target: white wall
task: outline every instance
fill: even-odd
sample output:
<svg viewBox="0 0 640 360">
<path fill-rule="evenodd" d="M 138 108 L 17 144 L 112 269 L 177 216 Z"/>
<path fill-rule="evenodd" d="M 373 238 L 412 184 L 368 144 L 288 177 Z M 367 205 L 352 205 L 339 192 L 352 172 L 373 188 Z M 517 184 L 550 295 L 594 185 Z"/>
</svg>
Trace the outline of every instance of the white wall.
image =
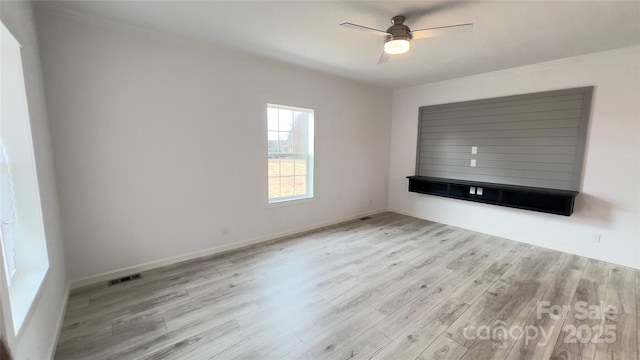
<svg viewBox="0 0 640 360">
<path fill-rule="evenodd" d="M 90 17 L 71 15 L 40 4 L 37 11 L 62 215 L 70 280 L 75 281 L 143 264 L 157 265 L 168 259 L 182 258 L 339 220 L 386 208 L 391 91 L 382 89 L 241 54 Z M 266 191 L 266 102 L 312 108 L 316 110 L 316 199 L 289 206 L 268 207 Z M 229 226 L 229 235 L 222 236 L 223 226 Z"/>
<path fill-rule="evenodd" d="M 640 47 L 633 47 L 517 68 L 444 82 L 424 85 L 395 91 L 393 98 L 389 187 L 389 208 L 396 211 L 461 227 L 550 248 L 633 267 L 640 268 L 640 175 Z M 575 213 L 570 217 L 552 215 L 424 195 L 408 192 L 405 176 L 414 174 L 417 131 L 418 106 L 430 105 L 583 86 L 595 85 L 581 194 L 576 199 Z M 601 234 L 601 243 L 593 243 L 594 234 Z"/>
<path fill-rule="evenodd" d="M 30 1 L 1 1 L 0 6 L 1 20 L 22 46 L 22 60 L 31 126 L 39 188 L 50 266 L 39 293 L 18 337 L 14 338 L 6 323 L 6 317 L 2 318 L 2 335 L 9 337 L 9 346 L 15 359 L 27 359 L 40 360 L 50 358 L 57 338 L 66 299 L 66 284 L 64 256 L 53 166 L 41 67 L 34 18 Z M 3 315 L 9 311 L 7 297 L 1 297 Z"/>
</svg>

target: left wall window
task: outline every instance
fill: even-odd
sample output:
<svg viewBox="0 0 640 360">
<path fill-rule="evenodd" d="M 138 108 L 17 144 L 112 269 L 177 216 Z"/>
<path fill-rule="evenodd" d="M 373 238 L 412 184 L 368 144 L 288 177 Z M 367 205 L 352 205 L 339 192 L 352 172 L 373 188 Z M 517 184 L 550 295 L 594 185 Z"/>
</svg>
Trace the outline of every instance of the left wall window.
<svg viewBox="0 0 640 360">
<path fill-rule="evenodd" d="M 11 285 L 11 282 L 16 273 L 15 256 L 15 247 L 16 219 L 15 197 L 13 187 L 13 183 L 9 167 L 6 151 L 0 139 L 0 185 L 0 202 L 0 238 L 2 241 L 2 245 L 8 284 Z"/>
<path fill-rule="evenodd" d="M 0 249 L 4 275 L 0 282 L 7 285 L 9 298 L 10 318 L 14 334 L 18 334 L 37 295 L 49 267 L 33 144 L 21 56 L 21 45 L 5 26 L 1 23 L 0 82 L 0 239 L 1 244 Z"/>
</svg>

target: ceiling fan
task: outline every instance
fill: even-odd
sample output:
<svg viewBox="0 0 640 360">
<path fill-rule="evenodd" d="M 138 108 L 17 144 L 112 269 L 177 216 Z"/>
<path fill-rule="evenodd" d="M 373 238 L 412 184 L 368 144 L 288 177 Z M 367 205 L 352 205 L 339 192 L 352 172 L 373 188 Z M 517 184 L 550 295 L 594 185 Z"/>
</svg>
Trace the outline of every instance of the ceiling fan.
<svg viewBox="0 0 640 360">
<path fill-rule="evenodd" d="M 340 25 L 348 28 L 365 31 L 380 36 L 384 36 L 384 50 L 378 62 L 379 64 L 387 61 L 391 55 L 402 54 L 408 52 L 411 48 L 411 40 L 415 40 L 439 36 L 468 32 L 472 31 L 473 27 L 472 23 L 461 24 L 446 26 L 423 29 L 413 31 L 404 23 L 406 19 L 404 15 L 396 15 L 391 20 L 392 25 L 385 31 L 347 22 L 341 23 Z"/>
</svg>

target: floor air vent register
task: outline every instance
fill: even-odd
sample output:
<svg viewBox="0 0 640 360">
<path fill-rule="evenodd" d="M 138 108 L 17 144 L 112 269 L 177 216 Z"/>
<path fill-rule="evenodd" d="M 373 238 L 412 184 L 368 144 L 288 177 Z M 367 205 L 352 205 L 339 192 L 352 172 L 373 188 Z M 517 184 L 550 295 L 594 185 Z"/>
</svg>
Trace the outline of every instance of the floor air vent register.
<svg viewBox="0 0 640 360">
<path fill-rule="evenodd" d="M 141 279 L 141 273 L 136 273 L 138 274 L 134 274 L 119 278 L 110 280 L 108 282 L 108 286 L 111 286 L 130 281 Z"/>
</svg>

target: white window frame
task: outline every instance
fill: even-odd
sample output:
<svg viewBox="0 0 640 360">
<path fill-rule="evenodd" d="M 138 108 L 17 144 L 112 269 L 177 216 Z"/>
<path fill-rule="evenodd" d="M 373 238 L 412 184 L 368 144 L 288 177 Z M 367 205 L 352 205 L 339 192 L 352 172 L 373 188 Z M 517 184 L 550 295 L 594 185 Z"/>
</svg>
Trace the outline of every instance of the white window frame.
<svg viewBox="0 0 640 360">
<path fill-rule="evenodd" d="M 4 241 L 0 232 L 0 273 L 0 299 L 2 306 L 5 328 L 14 337 L 18 336 L 29 315 L 49 269 L 49 261 L 46 241 L 33 143 L 21 54 L 22 46 L 1 22 L 1 40 L 0 82 L 1 86 L 0 107 L 0 142 L 5 150 L 2 169 L 11 176 L 11 189 L 0 193 L 12 193 L 15 199 L 15 221 L 14 256 L 15 269 L 11 269 L 4 250 Z M 10 184 L 0 183 L 3 188 Z"/>
<path fill-rule="evenodd" d="M 271 198 L 269 191 L 269 183 L 270 177 L 268 171 L 266 175 L 267 185 L 267 200 L 269 205 L 289 203 L 296 201 L 310 199 L 314 199 L 315 159 L 314 151 L 315 147 L 315 116 L 316 112 L 314 109 L 277 104 L 267 103 L 267 143 L 269 142 L 269 131 L 274 129 L 269 129 L 268 120 L 268 115 L 269 109 L 281 109 L 307 113 L 307 119 L 306 148 L 306 152 L 300 153 L 283 153 L 289 156 L 301 156 L 306 157 L 306 168 L 305 175 L 306 193 L 289 196 L 283 196 Z M 267 163 L 272 156 L 276 154 L 269 151 L 269 145 L 267 144 Z"/>
</svg>

